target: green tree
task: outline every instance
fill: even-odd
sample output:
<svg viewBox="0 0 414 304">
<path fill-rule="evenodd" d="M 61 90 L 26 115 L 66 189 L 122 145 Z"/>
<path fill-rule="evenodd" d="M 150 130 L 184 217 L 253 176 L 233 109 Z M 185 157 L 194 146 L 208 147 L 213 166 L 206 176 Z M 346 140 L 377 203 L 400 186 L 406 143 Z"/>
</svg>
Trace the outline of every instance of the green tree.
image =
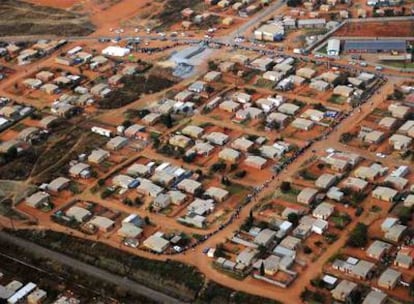
<svg viewBox="0 0 414 304">
<path fill-rule="evenodd" d="M 265 271 L 264 262 L 262 261 L 260 268 L 260 275 L 263 276 L 265 275 Z"/>
</svg>

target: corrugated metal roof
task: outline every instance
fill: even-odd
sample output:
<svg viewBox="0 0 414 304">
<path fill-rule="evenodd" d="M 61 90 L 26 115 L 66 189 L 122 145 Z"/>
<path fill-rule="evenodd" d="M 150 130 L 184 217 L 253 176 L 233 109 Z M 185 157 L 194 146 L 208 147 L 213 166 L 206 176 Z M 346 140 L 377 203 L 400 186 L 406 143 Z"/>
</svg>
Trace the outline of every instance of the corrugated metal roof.
<svg viewBox="0 0 414 304">
<path fill-rule="evenodd" d="M 406 41 L 404 40 L 346 40 L 344 46 L 345 51 L 350 50 L 370 50 L 374 51 L 381 50 L 387 51 L 396 50 L 405 50 L 406 48 Z"/>
</svg>

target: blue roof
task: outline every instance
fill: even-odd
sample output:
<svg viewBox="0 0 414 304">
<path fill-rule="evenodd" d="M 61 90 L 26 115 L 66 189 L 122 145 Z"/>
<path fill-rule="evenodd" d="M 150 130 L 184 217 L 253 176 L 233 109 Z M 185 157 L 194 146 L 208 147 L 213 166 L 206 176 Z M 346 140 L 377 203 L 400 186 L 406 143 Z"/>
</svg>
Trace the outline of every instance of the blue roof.
<svg viewBox="0 0 414 304">
<path fill-rule="evenodd" d="M 406 50 L 406 40 L 346 40 L 344 44 L 344 51 L 351 50 L 383 51 L 400 50 Z"/>
</svg>

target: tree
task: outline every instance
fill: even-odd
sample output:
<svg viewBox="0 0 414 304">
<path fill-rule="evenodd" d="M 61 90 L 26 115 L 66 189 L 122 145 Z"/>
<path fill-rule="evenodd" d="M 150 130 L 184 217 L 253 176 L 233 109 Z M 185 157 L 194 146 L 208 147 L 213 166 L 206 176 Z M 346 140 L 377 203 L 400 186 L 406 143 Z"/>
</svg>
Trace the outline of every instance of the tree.
<svg viewBox="0 0 414 304">
<path fill-rule="evenodd" d="M 299 217 L 297 213 L 291 212 L 293 213 L 289 213 L 287 217 L 288 221 L 292 223 L 292 224 L 296 226 L 297 225 L 299 221 Z"/>
<path fill-rule="evenodd" d="M 171 128 L 173 126 L 173 122 L 172 118 L 170 114 L 166 114 L 168 115 L 164 115 L 161 117 L 161 121 L 167 128 Z"/>
<path fill-rule="evenodd" d="M 280 188 L 283 193 L 286 193 L 290 191 L 291 190 L 291 186 L 290 182 L 285 181 L 284 180 L 281 184 Z"/>
<path fill-rule="evenodd" d="M 264 262 L 262 261 L 260 268 L 260 275 L 262 276 L 266 275 L 265 274 Z"/>
<path fill-rule="evenodd" d="M 105 184 L 105 180 L 103 179 L 99 179 L 97 183 L 98 183 L 99 186 L 103 186 Z"/>
<path fill-rule="evenodd" d="M 122 124 L 123 127 L 127 128 L 131 126 L 132 124 L 133 123 L 129 120 L 124 120 Z"/>
<path fill-rule="evenodd" d="M 367 244 L 368 240 L 368 228 L 366 225 L 362 223 L 358 223 L 351 233 L 348 239 L 346 244 L 351 247 L 363 247 Z"/>
</svg>

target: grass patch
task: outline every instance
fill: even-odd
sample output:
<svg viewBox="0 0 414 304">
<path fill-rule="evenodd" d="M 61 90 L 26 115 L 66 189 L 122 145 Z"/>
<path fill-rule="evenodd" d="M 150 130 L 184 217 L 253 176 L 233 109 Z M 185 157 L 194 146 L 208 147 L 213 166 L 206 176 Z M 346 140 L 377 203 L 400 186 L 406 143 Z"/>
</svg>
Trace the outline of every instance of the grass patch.
<svg viewBox="0 0 414 304">
<path fill-rule="evenodd" d="M 328 102 L 336 104 L 343 105 L 345 103 L 346 99 L 345 97 L 338 95 L 333 94 L 328 100 Z"/>
</svg>

